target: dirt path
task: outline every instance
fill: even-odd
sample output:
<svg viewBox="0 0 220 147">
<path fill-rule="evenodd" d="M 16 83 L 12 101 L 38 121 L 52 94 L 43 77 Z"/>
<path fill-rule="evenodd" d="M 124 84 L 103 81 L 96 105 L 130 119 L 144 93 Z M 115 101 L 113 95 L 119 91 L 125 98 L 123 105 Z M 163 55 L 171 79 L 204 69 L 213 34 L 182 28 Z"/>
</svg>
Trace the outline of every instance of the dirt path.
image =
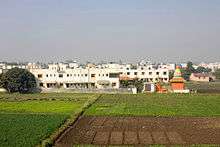
<svg viewBox="0 0 220 147">
<path fill-rule="evenodd" d="M 106 145 L 138 145 L 161 144 L 168 145 L 179 144 L 183 145 L 194 144 L 220 144 L 220 118 L 207 118 L 185 117 L 93 117 L 83 116 L 68 130 L 56 141 L 55 146 L 60 147 L 72 146 L 75 144 L 83 144 Z"/>
</svg>

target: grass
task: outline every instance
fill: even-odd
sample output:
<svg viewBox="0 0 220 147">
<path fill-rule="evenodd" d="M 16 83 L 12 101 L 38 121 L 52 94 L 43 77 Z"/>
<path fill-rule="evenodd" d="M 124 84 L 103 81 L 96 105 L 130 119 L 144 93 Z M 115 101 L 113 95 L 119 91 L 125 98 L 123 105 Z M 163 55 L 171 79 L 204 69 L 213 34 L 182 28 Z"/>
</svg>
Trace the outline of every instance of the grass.
<svg viewBox="0 0 220 147">
<path fill-rule="evenodd" d="M 89 94 L 71 93 L 45 93 L 27 94 L 22 94 L 16 93 L 12 94 L 4 93 L 0 93 L 0 100 L 4 101 L 18 101 L 35 100 L 49 100 L 47 101 L 53 100 L 68 101 L 72 101 L 76 102 L 78 101 L 83 102 L 81 101 L 86 101 L 91 98 L 97 97 L 97 94 Z"/>
<path fill-rule="evenodd" d="M 61 93 L 39 94 L 29 94 L 25 95 L 19 94 L 6 94 L 0 93 L 0 131 L 1 129 L 0 138 L 0 147 L 12 147 L 17 146 L 28 147 L 35 146 L 41 143 L 45 139 L 51 143 L 55 137 L 69 125 L 83 109 L 84 107 L 88 105 L 99 96 L 95 94 L 75 94 Z"/>
<path fill-rule="evenodd" d="M 214 81 L 216 82 L 186 82 L 186 87 L 190 89 L 195 90 L 199 93 L 220 93 L 220 82 L 218 81 Z"/>
<path fill-rule="evenodd" d="M 214 145 L 204 144 L 198 144 L 196 145 L 187 145 L 187 147 L 219 147 L 219 145 L 216 145 L 212 144 Z M 97 145 L 88 145 L 82 144 L 84 145 L 73 145 L 73 147 L 100 147 Z M 109 145 L 108 147 L 132 147 L 135 145 L 111 145 L 113 146 Z M 167 147 L 167 145 L 146 145 L 146 147 Z M 169 145 L 169 147 L 183 147 L 183 145 Z"/>
<path fill-rule="evenodd" d="M 55 131 L 55 129 L 63 124 L 68 115 L 50 114 L 52 115 L 44 114 L 5 114 L 1 113 L 0 116 L 0 131 L 1 129 L 0 138 L 0 146 L 5 147 L 10 146 L 15 147 L 13 146 L 29 147 L 34 146 L 39 143 L 41 139 L 46 137 L 54 131 Z"/>
<path fill-rule="evenodd" d="M 120 94 L 115 95 L 104 95 L 95 103 L 91 107 L 85 111 L 84 115 L 118 116 L 213 116 L 220 116 L 220 94 L 149 94 L 140 94 L 136 95 Z"/>
<path fill-rule="evenodd" d="M 78 102 L 74 103 L 70 101 L 30 101 L 16 102 L 12 102 L 0 101 L 0 112 L 6 112 L 11 113 L 9 112 L 17 113 L 15 112 L 22 113 L 52 113 L 67 114 L 71 114 L 75 112 L 78 112 L 79 110 L 82 106 L 82 102 Z"/>
</svg>

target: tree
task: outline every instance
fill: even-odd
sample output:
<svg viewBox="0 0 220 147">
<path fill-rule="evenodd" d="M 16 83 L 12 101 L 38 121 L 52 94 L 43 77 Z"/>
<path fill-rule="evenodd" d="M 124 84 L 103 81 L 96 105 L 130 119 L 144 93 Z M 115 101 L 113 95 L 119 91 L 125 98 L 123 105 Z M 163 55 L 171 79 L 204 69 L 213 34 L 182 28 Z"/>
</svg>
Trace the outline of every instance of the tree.
<svg viewBox="0 0 220 147">
<path fill-rule="evenodd" d="M 141 93 L 144 87 L 144 84 L 142 80 L 134 79 L 132 80 L 121 80 L 120 83 L 121 87 L 125 88 L 129 88 L 133 87 L 137 88 L 137 92 Z"/>
<path fill-rule="evenodd" d="M 137 92 L 140 93 L 143 91 L 144 85 L 143 81 L 139 80 L 135 80 L 134 82 L 134 86 L 137 88 Z"/>
<path fill-rule="evenodd" d="M 217 79 L 220 79 L 220 69 L 218 69 L 214 72 L 214 76 L 215 75 Z"/>
<path fill-rule="evenodd" d="M 36 80 L 33 74 L 28 71 L 24 69 L 17 68 L 13 68 L 6 72 L 7 73 L 2 74 L 1 78 L 1 82 L 0 82 L 3 88 L 5 88 L 8 92 L 12 93 L 16 92 L 23 93 L 29 93 L 34 91 L 37 87 Z"/>
<path fill-rule="evenodd" d="M 183 69 L 181 70 L 183 78 L 188 81 L 189 81 L 190 76 L 191 74 L 196 72 L 195 68 L 193 67 L 193 63 L 189 61 L 187 64 L 187 65 L 186 69 Z"/>
<path fill-rule="evenodd" d="M 211 69 L 200 66 L 196 69 L 197 74 L 198 73 L 207 73 L 211 72 Z"/>
<path fill-rule="evenodd" d="M 174 71 L 170 71 L 169 74 L 169 79 L 172 79 L 174 75 Z"/>
<path fill-rule="evenodd" d="M 0 74 L 0 88 L 4 87 L 3 86 L 3 81 L 2 83 L 3 75 L 4 74 Z"/>
</svg>

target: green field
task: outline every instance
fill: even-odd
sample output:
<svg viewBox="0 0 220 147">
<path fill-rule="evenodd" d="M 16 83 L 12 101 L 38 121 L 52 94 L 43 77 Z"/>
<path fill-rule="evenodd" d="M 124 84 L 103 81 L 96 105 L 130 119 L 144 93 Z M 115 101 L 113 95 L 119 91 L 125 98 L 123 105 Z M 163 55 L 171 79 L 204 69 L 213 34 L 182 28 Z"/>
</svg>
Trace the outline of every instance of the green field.
<svg viewBox="0 0 220 147">
<path fill-rule="evenodd" d="M 218 81 L 214 81 L 216 82 L 187 82 L 185 83 L 187 88 L 193 90 L 195 90 L 199 93 L 220 93 L 220 82 Z"/>
<path fill-rule="evenodd" d="M 142 94 L 134 95 L 120 94 L 115 95 L 102 95 L 102 97 L 88 109 L 86 110 L 85 115 L 89 115 L 114 116 L 220 116 L 220 94 Z"/>
<path fill-rule="evenodd" d="M 59 130 L 70 120 L 75 119 L 76 115 L 82 111 L 89 104 L 100 96 L 96 94 L 50 93 L 51 94 L 6 94 L 0 93 L 0 147 L 20 146 L 25 147 L 34 146 L 39 144 L 44 140 Z M 139 94 L 135 95 L 127 94 L 104 94 L 92 105 L 87 109 L 85 111 L 84 115 L 127 116 L 220 116 L 220 94 Z"/>
<path fill-rule="evenodd" d="M 34 146 L 40 143 L 44 139 L 48 137 L 66 122 L 66 120 L 81 112 L 84 106 L 89 103 L 89 101 L 93 100 L 98 96 L 94 94 L 66 94 L 62 93 L 40 94 L 29 94 L 25 95 L 17 94 L 4 94 L 0 93 L 0 131 L 1 129 L 0 138 L 0 147 L 6 147 L 10 146 L 12 147 L 16 146 L 27 147 Z"/>
</svg>

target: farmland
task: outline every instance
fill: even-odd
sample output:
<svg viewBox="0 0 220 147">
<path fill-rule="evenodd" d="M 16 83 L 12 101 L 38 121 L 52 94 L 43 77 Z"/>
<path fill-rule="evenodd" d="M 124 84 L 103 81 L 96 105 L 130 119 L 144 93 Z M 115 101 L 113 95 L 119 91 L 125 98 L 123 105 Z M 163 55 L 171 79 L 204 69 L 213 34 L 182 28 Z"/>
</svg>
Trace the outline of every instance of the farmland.
<svg viewBox="0 0 220 147">
<path fill-rule="evenodd" d="M 142 94 L 134 95 L 118 94 L 116 95 L 102 95 L 102 97 L 85 112 L 85 115 L 106 116 L 220 116 L 220 94 L 154 94 L 150 95 Z"/>
<path fill-rule="evenodd" d="M 220 134 L 216 130 L 220 129 L 219 125 L 220 107 L 220 94 L 139 94 L 135 95 L 127 94 L 104 94 L 100 96 L 95 94 L 51 93 L 49 94 L 0 94 L 0 129 L 2 132 L 0 135 L 0 145 L 5 147 L 10 146 L 34 146 L 39 144 L 52 136 L 57 139 L 55 146 L 71 145 L 76 144 L 93 144 L 97 145 L 112 144 L 116 143 L 117 145 L 121 144 L 128 145 L 132 143 L 128 137 L 132 137 L 135 144 L 175 144 L 170 141 L 169 135 L 173 136 L 180 140 L 177 143 L 184 144 L 184 143 L 194 144 L 198 143 L 205 144 L 219 143 L 218 138 Z M 62 133 L 61 129 L 70 125 L 81 111 L 84 110 L 84 112 L 77 121 L 66 134 L 62 138 L 58 138 L 57 134 Z M 140 137 L 150 134 L 149 140 L 137 138 L 138 132 Z M 164 143 L 157 139 L 157 135 L 164 137 Z M 120 136 L 117 138 L 111 138 L 115 133 Z M 193 125 L 196 123 L 197 128 Z M 89 107 L 85 107 L 92 103 Z M 193 137 L 193 139 L 188 137 L 189 136 Z M 123 134 L 125 139 L 123 140 Z M 210 142 L 210 136 L 212 139 Z"/>
<path fill-rule="evenodd" d="M 1 132 L 0 137 L 0 145 L 5 147 L 10 146 L 34 146 L 38 144 L 43 140 L 47 138 L 69 119 L 75 117 L 78 113 L 82 111 L 83 107 L 88 103 L 93 100 L 98 96 L 94 94 L 72 94 L 54 93 L 51 94 L 29 94 L 25 95 L 17 94 L 0 94 L 0 128 Z"/>
<path fill-rule="evenodd" d="M 220 93 L 220 82 L 218 81 L 214 81 L 216 82 L 188 82 L 186 83 L 186 87 L 190 89 L 195 90 L 199 93 Z"/>
<path fill-rule="evenodd" d="M 105 94 L 100 97 L 96 102 L 85 111 L 84 115 L 80 117 L 76 123 L 56 142 L 55 147 L 61 147 L 67 145 L 89 144 L 98 145 L 143 145 L 165 145 L 170 146 L 177 145 L 181 146 L 190 145 L 202 145 L 207 146 L 211 145 L 216 146 L 220 143 L 220 106 L 220 94 L 139 94 L 135 95 L 123 94 L 113 94 L 115 95 Z"/>
</svg>

